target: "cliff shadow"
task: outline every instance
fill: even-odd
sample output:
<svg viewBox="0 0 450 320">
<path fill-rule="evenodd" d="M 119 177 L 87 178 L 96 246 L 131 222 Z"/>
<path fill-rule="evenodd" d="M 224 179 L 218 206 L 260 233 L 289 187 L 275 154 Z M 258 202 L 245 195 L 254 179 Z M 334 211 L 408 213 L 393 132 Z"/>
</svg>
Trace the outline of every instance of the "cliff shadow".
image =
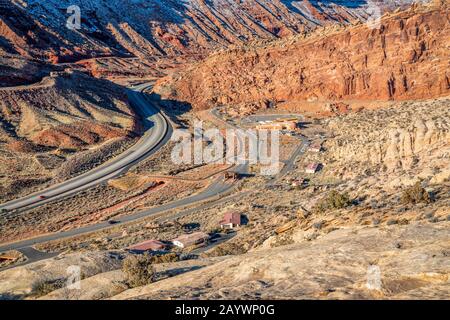
<svg viewBox="0 0 450 320">
<path fill-rule="evenodd" d="M 182 119 L 179 119 L 180 116 L 189 112 L 193 109 L 191 104 L 187 102 L 175 100 L 168 99 L 164 99 L 161 95 L 154 93 L 150 93 L 146 95 L 150 100 L 158 105 L 164 113 L 165 115 L 169 117 L 172 122 L 176 124 L 182 129 L 186 129 L 190 126 L 187 122 Z"/>
</svg>

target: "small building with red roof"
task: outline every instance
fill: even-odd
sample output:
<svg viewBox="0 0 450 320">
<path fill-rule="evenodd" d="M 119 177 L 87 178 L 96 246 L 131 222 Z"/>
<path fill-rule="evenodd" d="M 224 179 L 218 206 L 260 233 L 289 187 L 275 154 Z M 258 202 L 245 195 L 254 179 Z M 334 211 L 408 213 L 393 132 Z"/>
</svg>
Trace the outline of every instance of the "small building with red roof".
<svg viewBox="0 0 450 320">
<path fill-rule="evenodd" d="M 319 172 L 320 164 L 318 163 L 311 163 L 306 167 L 305 172 L 308 173 L 313 174 L 317 172 L 318 170 Z"/>
<path fill-rule="evenodd" d="M 194 232 L 196 233 L 182 235 L 172 240 L 172 243 L 176 246 L 181 248 L 185 248 L 190 247 L 195 245 L 206 244 L 210 238 L 208 234 L 201 232 Z"/>
<path fill-rule="evenodd" d="M 242 220 L 241 222 L 242 217 L 241 213 L 235 211 L 232 211 L 225 213 L 223 218 L 221 222 L 220 223 L 220 227 L 224 229 L 233 229 L 233 228 L 241 226 L 242 222 Z"/>
</svg>

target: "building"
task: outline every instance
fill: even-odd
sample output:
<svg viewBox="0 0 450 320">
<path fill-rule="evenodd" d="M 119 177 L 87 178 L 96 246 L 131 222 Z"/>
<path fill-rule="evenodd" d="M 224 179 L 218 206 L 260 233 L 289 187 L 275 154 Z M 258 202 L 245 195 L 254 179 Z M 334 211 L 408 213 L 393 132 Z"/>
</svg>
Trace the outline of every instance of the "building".
<svg viewBox="0 0 450 320">
<path fill-rule="evenodd" d="M 311 163 L 306 167 L 305 172 L 308 173 L 313 174 L 317 172 L 318 170 L 319 172 L 320 164 L 318 163 Z"/>
<path fill-rule="evenodd" d="M 291 184 L 293 188 L 294 187 L 300 187 L 305 185 L 306 183 L 305 179 L 296 179 L 294 180 L 293 180 Z"/>
<path fill-rule="evenodd" d="M 196 245 L 207 243 L 209 239 L 209 235 L 205 233 L 201 232 L 194 232 L 196 233 L 182 235 L 172 240 L 172 243 L 176 246 L 182 248 L 186 248 L 191 246 Z"/>
<path fill-rule="evenodd" d="M 312 144 L 309 148 L 310 153 L 311 152 L 318 153 L 322 151 L 322 145 L 318 143 L 314 143 L 316 144 Z"/>
<path fill-rule="evenodd" d="M 287 120 L 278 120 L 271 122 L 263 122 L 258 125 L 257 124 L 257 129 L 260 130 L 283 130 L 294 131 L 298 130 L 298 124 L 296 120 L 289 119 Z"/>
<path fill-rule="evenodd" d="M 139 243 L 128 248 L 128 250 L 133 252 L 140 253 L 141 253 L 149 251 L 164 251 L 167 247 L 167 245 L 161 241 L 152 239 L 153 240 L 149 240 Z"/>
<path fill-rule="evenodd" d="M 232 211 L 225 213 L 225 214 L 222 221 L 220 223 L 220 227 L 223 229 L 233 229 L 233 228 L 241 226 L 242 222 L 241 221 L 242 216 L 241 215 L 239 212 Z"/>
</svg>

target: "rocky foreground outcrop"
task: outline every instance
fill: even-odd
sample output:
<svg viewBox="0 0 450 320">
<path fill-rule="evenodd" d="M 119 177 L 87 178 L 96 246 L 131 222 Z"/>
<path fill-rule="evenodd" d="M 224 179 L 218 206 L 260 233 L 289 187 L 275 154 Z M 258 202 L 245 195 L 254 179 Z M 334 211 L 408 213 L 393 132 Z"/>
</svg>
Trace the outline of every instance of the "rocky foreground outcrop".
<svg viewBox="0 0 450 320">
<path fill-rule="evenodd" d="M 449 268 L 446 262 L 449 251 L 448 224 L 440 226 L 410 226 L 406 227 L 353 229 L 335 231 L 314 242 L 305 242 L 272 249 L 260 250 L 240 256 L 235 256 L 211 266 L 148 286 L 127 291 L 114 297 L 114 299 L 199 299 L 371 299 L 375 298 L 392 299 L 418 298 L 437 299 L 445 299 L 448 295 Z"/>
<path fill-rule="evenodd" d="M 414 6 L 405 11 L 385 15 L 376 28 L 371 28 L 364 24 L 343 29 L 334 27 L 324 29 L 307 38 L 295 37 L 266 45 L 246 47 L 216 54 L 182 72 L 160 81 L 155 90 L 163 96 L 191 103 L 196 109 L 204 109 L 220 104 L 250 103 L 267 99 L 275 102 L 294 101 L 299 105 L 317 102 L 324 104 L 330 101 L 355 101 L 398 100 L 432 98 L 450 93 L 450 70 L 448 62 L 449 33 L 450 29 L 448 3 L 423 6 Z"/>
<path fill-rule="evenodd" d="M 35 290 L 36 284 L 45 281 L 49 282 L 66 278 L 69 266 L 79 266 L 84 276 L 79 290 L 58 289 L 45 295 L 43 299 L 249 299 L 444 299 L 448 298 L 449 274 L 448 258 L 450 245 L 448 233 L 448 221 L 437 224 L 423 224 L 415 223 L 409 226 L 371 227 L 346 228 L 334 231 L 314 241 L 301 240 L 290 245 L 274 248 L 262 248 L 246 254 L 155 265 L 156 270 L 162 279 L 147 286 L 129 289 L 126 284 L 126 278 L 120 269 L 120 262 L 107 253 L 97 252 L 67 255 L 0 272 L 0 299 L 14 299 L 23 298 L 31 294 L 30 298 L 39 298 Z"/>
</svg>

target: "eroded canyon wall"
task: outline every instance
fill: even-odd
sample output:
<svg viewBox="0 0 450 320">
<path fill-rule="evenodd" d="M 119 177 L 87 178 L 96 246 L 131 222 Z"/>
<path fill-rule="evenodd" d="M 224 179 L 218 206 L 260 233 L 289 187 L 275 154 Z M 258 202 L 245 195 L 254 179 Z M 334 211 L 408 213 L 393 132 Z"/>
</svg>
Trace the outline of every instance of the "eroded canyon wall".
<svg viewBox="0 0 450 320">
<path fill-rule="evenodd" d="M 204 109 L 220 104 L 232 104 L 257 101 L 268 99 L 277 102 L 289 100 L 309 101 L 394 100 L 423 99 L 446 95 L 450 92 L 449 43 L 450 26 L 448 4 L 414 6 L 408 10 L 386 15 L 382 19 L 378 28 L 370 28 L 365 24 L 341 29 L 334 27 L 324 29 L 307 38 L 295 37 L 268 44 L 257 46 L 249 46 L 215 54 L 187 70 L 160 81 L 155 89 L 157 93 L 169 98 L 191 103 L 195 108 Z"/>
</svg>

